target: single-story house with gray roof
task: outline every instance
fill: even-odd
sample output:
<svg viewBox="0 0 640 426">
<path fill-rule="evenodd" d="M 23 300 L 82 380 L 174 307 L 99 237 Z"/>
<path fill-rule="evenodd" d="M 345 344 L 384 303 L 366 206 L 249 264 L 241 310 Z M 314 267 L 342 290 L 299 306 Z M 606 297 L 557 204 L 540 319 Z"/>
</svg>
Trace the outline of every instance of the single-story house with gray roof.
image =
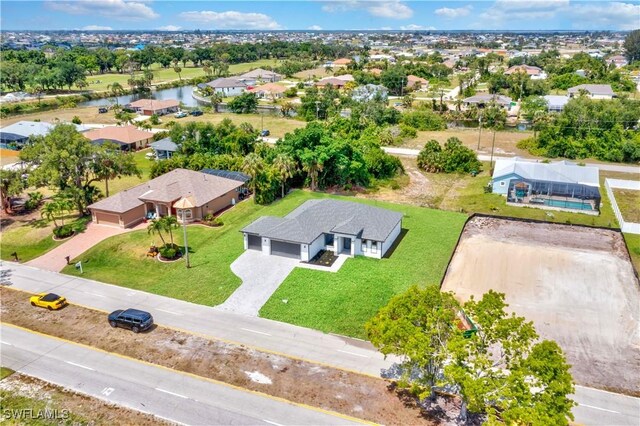
<svg viewBox="0 0 640 426">
<path fill-rule="evenodd" d="M 157 159 L 166 159 L 171 158 L 178 149 L 178 145 L 169 137 L 158 140 L 158 141 L 150 143 L 150 146 L 153 150 Z"/>
<path fill-rule="evenodd" d="M 612 89 L 611 85 L 607 84 L 582 84 L 568 89 L 567 92 L 569 97 L 576 97 L 583 91 L 592 99 L 611 99 L 616 96 Z"/>
<path fill-rule="evenodd" d="M 330 250 L 335 254 L 360 255 L 381 259 L 388 251 L 401 233 L 402 221 L 402 213 L 364 204 L 333 199 L 309 200 L 284 217 L 263 216 L 241 230 L 244 236 L 244 246 L 246 250 L 259 250 L 268 255 L 277 255 L 295 258 L 307 261 L 311 259 L 322 250 Z"/>
</svg>

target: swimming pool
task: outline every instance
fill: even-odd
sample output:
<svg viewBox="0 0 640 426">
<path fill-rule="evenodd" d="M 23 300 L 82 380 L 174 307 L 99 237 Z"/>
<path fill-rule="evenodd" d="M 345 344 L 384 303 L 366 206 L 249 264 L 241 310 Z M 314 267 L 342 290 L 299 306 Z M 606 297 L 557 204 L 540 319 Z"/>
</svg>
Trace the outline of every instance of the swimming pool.
<svg viewBox="0 0 640 426">
<path fill-rule="evenodd" d="M 590 210 L 590 211 L 594 210 L 591 203 L 587 202 L 582 203 L 574 201 L 568 201 L 549 199 L 545 199 L 543 204 L 553 207 L 565 208 L 579 210 Z"/>
</svg>

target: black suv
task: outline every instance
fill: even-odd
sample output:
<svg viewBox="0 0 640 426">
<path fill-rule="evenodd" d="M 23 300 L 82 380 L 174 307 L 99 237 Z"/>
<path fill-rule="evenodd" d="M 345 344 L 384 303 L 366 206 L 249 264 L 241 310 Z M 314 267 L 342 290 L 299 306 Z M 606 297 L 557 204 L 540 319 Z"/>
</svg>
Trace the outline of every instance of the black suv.
<svg viewBox="0 0 640 426">
<path fill-rule="evenodd" d="M 98 112 L 101 113 L 106 113 L 108 112 L 108 108 L 106 107 L 99 107 Z"/>
<path fill-rule="evenodd" d="M 203 115 L 203 111 L 199 110 L 192 110 L 189 114 L 193 116 L 201 116 Z"/>
<path fill-rule="evenodd" d="M 126 310 L 117 310 L 108 315 L 108 320 L 111 327 L 120 327 L 130 329 L 135 333 L 149 329 L 153 324 L 153 318 L 150 313 L 134 309 L 128 309 Z"/>
</svg>

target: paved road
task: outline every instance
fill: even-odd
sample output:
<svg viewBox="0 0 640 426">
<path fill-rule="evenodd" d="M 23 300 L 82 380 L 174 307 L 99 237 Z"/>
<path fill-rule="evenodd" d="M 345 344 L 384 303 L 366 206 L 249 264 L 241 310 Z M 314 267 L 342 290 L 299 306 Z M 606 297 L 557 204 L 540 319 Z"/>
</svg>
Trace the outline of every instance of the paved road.
<svg viewBox="0 0 640 426">
<path fill-rule="evenodd" d="M 628 173 L 640 173 L 640 166 L 608 164 L 586 163 L 586 165 L 598 167 L 600 170 L 617 172 Z M 384 151 L 390 154 L 417 157 L 420 151 L 419 149 L 404 148 L 396 147 L 383 147 Z M 491 161 L 491 155 L 482 155 L 478 155 L 478 159 L 482 161 Z M 520 158 L 525 161 L 537 162 L 540 159 Z M 493 159 L 495 160 L 499 158 L 513 158 L 511 157 L 493 155 Z"/>
<path fill-rule="evenodd" d="M 0 270 L 3 274 L 2 282 L 10 283 L 12 287 L 33 292 L 54 291 L 64 295 L 72 302 L 107 311 L 125 307 L 135 307 L 152 312 L 158 324 L 175 327 L 216 338 L 237 342 L 264 350 L 278 352 L 324 364 L 372 375 L 379 376 L 381 370 L 391 366 L 394 359 L 386 359 L 368 343 L 343 337 L 325 334 L 317 331 L 265 319 L 222 312 L 210 307 L 198 305 L 89 280 L 72 277 L 9 262 L 3 262 Z M 582 404 L 574 410 L 577 422 L 586 425 L 640 425 L 640 399 L 578 386 L 575 400 Z"/>
<path fill-rule="evenodd" d="M 213 307 L 203 306 L 161 296 L 61 274 L 11 262 L 2 262 L 0 269 L 6 275 L 1 281 L 10 283 L 11 287 L 35 293 L 52 291 L 65 296 L 71 302 L 106 311 L 134 307 L 151 312 L 157 323 L 224 340 L 290 356 L 330 365 L 378 377 L 382 369 L 390 368 L 395 358 L 385 359 L 370 343 L 341 336 L 337 336 L 280 322 L 217 310 Z M 85 268 L 91 268 L 88 263 Z"/>
<path fill-rule="evenodd" d="M 135 410 L 146 412 L 176 423 L 199 425 L 217 424 L 238 425 L 279 424 L 322 424 L 329 425 L 358 423 L 320 411 L 289 403 L 174 371 L 44 336 L 3 324 L 0 325 L 2 365 L 22 373 Z"/>
</svg>

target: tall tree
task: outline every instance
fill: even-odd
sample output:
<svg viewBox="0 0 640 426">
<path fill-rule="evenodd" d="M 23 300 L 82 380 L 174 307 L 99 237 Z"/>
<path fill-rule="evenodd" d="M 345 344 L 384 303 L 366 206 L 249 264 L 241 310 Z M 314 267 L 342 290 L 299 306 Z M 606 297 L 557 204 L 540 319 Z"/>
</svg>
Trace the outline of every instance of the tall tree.
<svg viewBox="0 0 640 426">
<path fill-rule="evenodd" d="M 281 197 L 284 198 L 285 193 L 284 193 L 286 182 L 286 180 L 292 177 L 296 170 L 296 163 L 290 156 L 286 154 L 280 153 L 275 158 L 272 164 L 278 175 L 281 181 Z"/>
<path fill-rule="evenodd" d="M 264 161 L 258 154 L 254 153 L 249 153 L 244 159 L 242 165 L 242 170 L 250 176 L 251 176 L 251 183 L 250 183 L 252 190 L 255 194 L 257 184 L 257 180 L 261 171 L 264 169 Z"/>
<path fill-rule="evenodd" d="M 623 46 L 625 50 L 625 55 L 630 64 L 635 61 L 640 61 L 640 29 L 637 29 L 630 32 L 625 39 Z"/>
<path fill-rule="evenodd" d="M 105 181 L 105 196 L 109 197 L 109 181 L 124 176 L 136 176 L 141 177 L 141 173 L 137 166 L 134 158 L 132 154 L 121 151 L 117 145 L 113 143 L 105 143 L 95 155 L 92 163 L 93 169 L 93 173 L 101 180 Z"/>
<path fill-rule="evenodd" d="M 165 227 L 163 223 L 158 219 L 152 219 L 147 227 L 148 234 L 153 235 L 158 234 L 162 242 L 163 246 L 166 246 L 166 242 L 163 236 L 163 232 L 165 231 Z"/>
<path fill-rule="evenodd" d="M 9 207 L 10 197 L 21 194 L 25 187 L 25 181 L 22 177 L 23 172 L 18 170 L 9 170 L 0 168 L 0 205 L 2 209 Z"/>
</svg>

